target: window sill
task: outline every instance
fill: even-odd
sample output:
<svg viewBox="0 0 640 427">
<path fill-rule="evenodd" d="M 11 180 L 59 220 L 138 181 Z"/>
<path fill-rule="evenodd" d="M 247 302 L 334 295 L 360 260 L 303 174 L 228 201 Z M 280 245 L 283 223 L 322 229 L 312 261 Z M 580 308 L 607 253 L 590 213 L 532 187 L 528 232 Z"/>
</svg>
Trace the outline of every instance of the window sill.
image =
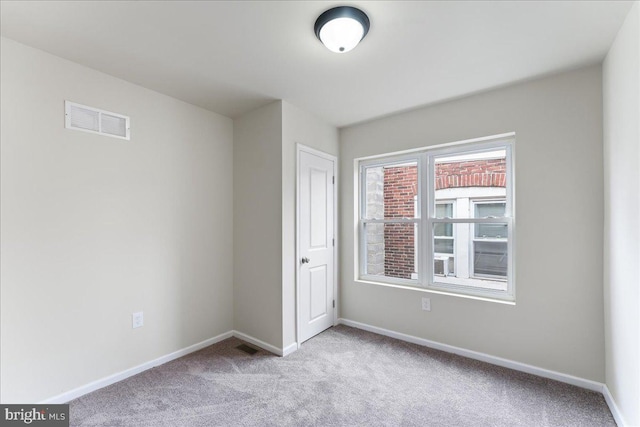
<svg viewBox="0 0 640 427">
<path fill-rule="evenodd" d="M 423 292 L 432 294 L 436 294 L 469 299 L 487 302 L 499 303 L 500 304 L 515 306 L 516 302 L 514 301 L 466 294 L 458 293 L 450 291 L 440 290 L 418 286 L 408 285 L 404 285 L 373 281 L 362 279 L 356 279 L 355 282 L 360 283 L 380 286 Z"/>
<path fill-rule="evenodd" d="M 437 287 L 438 285 L 451 286 L 461 286 L 470 288 L 477 287 L 480 285 L 485 289 L 497 291 L 506 291 L 507 285 L 507 280 L 498 280 L 486 278 L 479 278 L 475 277 L 467 278 L 463 278 L 447 276 L 437 276 L 436 280 L 433 286 Z"/>
</svg>

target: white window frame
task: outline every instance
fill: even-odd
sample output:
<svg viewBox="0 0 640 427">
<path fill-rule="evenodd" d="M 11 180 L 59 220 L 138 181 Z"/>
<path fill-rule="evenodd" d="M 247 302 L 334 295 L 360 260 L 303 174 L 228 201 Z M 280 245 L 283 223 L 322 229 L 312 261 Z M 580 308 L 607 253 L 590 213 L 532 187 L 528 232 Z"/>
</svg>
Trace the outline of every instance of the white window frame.
<svg viewBox="0 0 640 427">
<path fill-rule="evenodd" d="M 357 254 L 358 269 L 355 280 L 384 284 L 410 286 L 447 294 L 477 297 L 484 299 L 515 302 L 515 181 L 513 173 L 515 134 L 511 133 L 502 135 L 457 143 L 447 144 L 435 147 L 426 147 L 408 152 L 366 158 L 356 159 L 355 164 L 358 169 L 357 202 Z M 434 244 L 433 227 L 435 223 L 467 224 L 488 223 L 507 223 L 507 252 L 508 260 L 506 284 L 506 290 L 491 289 L 458 284 L 446 283 L 434 275 Z M 499 150 L 506 149 L 506 175 L 505 218 L 474 218 L 470 211 L 470 218 L 439 219 L 435 217 L 435 208 L 437 202 L 451 202 L 447 199 L 435 201 L 435 158 L 449 155 L 470 154 Z M 365 225 L 369 223 L 398 223 L 404 222 L 417 224 L 418 234 L 417 251 L 418 255 L 417 279 L 411 280 L 364 274 L 366 266 L 366 246 Z M 416 160 L 418 166 L 417 211 L 413 219 L 364 219 L 364 210 L 366 206 L 366 168 L 374 167 L 398 165 Z M 496 279 L 482 276 L 483 281 Z M 470 246 L 474 236 L 469 236 Z M 504 277 L 496 281 L 505 282 Z M 454 245 L 454 258 L 456 253 Z"/>
</svg>

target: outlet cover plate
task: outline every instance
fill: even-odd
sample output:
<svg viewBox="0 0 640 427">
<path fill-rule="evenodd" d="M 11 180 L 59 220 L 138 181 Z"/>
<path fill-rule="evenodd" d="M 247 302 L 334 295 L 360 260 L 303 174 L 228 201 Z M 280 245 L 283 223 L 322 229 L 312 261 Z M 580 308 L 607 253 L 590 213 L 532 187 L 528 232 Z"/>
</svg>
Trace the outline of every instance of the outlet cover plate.
<svg viewBox="0 0 640 427">
<path fill-rule="evenodd" d="M 424 297 L 422 297 L 422 310 L 427 311 L 431 311 L 431 307 L 430 298 Z"/>
<path fill-rule="evenodd" d="M 143 326 L 144 325 L 144 321 L 143 312 L 136 312 L 132 314 L 132 328 L 138 328 Z"/>
</svg>

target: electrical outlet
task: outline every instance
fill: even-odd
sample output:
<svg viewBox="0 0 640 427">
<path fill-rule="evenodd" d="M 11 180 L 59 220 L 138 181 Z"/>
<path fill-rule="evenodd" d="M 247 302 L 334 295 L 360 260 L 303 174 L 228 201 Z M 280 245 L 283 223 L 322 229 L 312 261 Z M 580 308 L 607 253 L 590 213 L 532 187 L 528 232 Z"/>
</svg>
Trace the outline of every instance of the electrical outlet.
<svg viewBox="0 0 640 427">
<path fill-rule="evenodd" d="M 422 310 L 427 311 L 431 311 L 431 307 L 430 298 L 422 297 Z"/>
<path fill-rule="evenodd" d="M 136 312 L 132 314 L 132 328 L 138 328 L 143 326 L 144 325 L 144 321 L 143 312 Z"/>
</svg>

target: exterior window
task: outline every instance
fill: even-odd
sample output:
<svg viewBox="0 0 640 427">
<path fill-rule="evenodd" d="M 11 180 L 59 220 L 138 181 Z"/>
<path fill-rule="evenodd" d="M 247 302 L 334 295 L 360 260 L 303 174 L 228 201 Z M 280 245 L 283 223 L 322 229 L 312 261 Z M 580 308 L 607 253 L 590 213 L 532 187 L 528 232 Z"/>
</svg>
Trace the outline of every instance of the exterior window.
<svg viewBox="0 0 640 427">
<path fill-rule="evenodd" d="M 416 286 L 464 294 L 514 301 L 513 266 L 513 236 L 512 139 L 497 139 L 492 141 L 428 149 L 410 155 L 360 161 L 360 263 L 359 278 L 378 282 Z"/>
<path fill-rule="evenodd" d="M 507 243 L 508 229 L 505 224 L 497 223 L 492 224 L 475 224 L 473 244 L 473 277 L 492 277 L 503 279 L 507 276 L 508 245 Z M 492 201 L 488 202 L 474 202 L 474 218 L 503 218 L 505 214 L 506 203 L 503 201 Z"/>
<path fill-rule="evenodd" d="M 434 245 L 436 254 L 449 254 L 453 255 L 454 251 L 453 228 L 452 224 L 440 223 L 436 223 L 434 226 Z M 438 203 L 436 206 L 436 218 L 453 218 L 453 202 L 447 203 Z"/>
<path fill-rule="evenodd" d="M 377 164 L 363 168 L 363 190 L 362 217 L 363 253 L 367 255 L 362 260 L 363 275 L 374 276 L 401 281 L 416 282 L 417 270 L 416 260 L 419 259 L 417 240 L 419 221 L 417 214 L 418 166 L 416 159 L 406 161 Z"/>
<path fill-rule="evenodd" d="M 434 274 L 444 276 L 448 276 L 455 273 L 454 260 L 454 248 L 453 225 L 444 223 L 436 223 L 433 228 L 434 238 Z M 454 201 L 438 202 L 436 205 L 436 218 L 453 218 L 453 213 Z"/>
</svg>

